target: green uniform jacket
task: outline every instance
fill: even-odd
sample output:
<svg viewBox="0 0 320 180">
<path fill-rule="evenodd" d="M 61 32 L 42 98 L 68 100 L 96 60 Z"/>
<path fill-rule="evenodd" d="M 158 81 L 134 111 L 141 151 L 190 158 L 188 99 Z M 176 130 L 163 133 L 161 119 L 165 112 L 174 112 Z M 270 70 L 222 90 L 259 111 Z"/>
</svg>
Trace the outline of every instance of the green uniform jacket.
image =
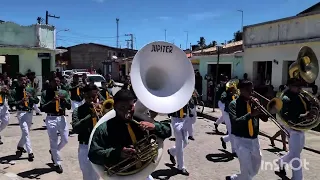
<svg viewBox="0 0 320 180">
<path fill-rule="evenodd" d="M 71 100 L 80 102 L 81 101 L 83 100 L 83 91 L 81 87 L 80 85 L 79 87 L 79 83 L 76 83 L 72 82 L 69 87 L 69 89 L 71 96 Z M 78 87 L 80 91 L 80 95 L 77 95 L 77 89 Z"/>
<path fill-rule="evenodd" d="M 259 118 L 255 117 L 252 117 L 250 113 L 247 110 L 247 103 L 244 98 L 240 96 L 240 97 L 235 100 L 231 101 L 229 105 L 229 115 L 232 129 L 231 133 L 236 136 L 239 137 L 254 139 L 258 137 L 259 131 Z M 248 123 L 250 119 L 252 119 L 253 129 L 253 136 L 250 136 L 249 132 Z M 263 119 L 261 120 L 267 121 L 267 118 L 263 117 L 259 117 Z"/>
<path fill-rule="evenodd" d="M 92 104 L 84 103 L 84 104 L 75 109 L 72 114 L 72 122 L 71 124 L 73 128 L 73 132 L 77 133 L 78 135 L 78 141 L 83 143 L 88 144 L 90 136 L 91 133 L 94 127 L 94 123 L 93 118 L 95 117 L 92 110 L 93 106 Z"/>
<path fill-rule="evenodd" d="M 280 112 L 280 115 L 285 119 L 295 123 L 296 122 L 301 122 L 300 119 L 300 115 L 305 113 L 310 110 L 310 105 L 307 100 L 306 98 L 301 95 L 295 94 L 289 91 L 287 91 L 282 98 L 283 104 L 283 106 Z M 300 98 L 300 97 L 303 99 L 306 105 L 306 107 L 304 107 L 304 105 Z"/>
<path fill-rule="evenodd" d="M 225 112 L 229 112 L 229 105 L 231 102 L 232 100 L 233 102 L 233 97 L 232 93 L 228 91 L 225 91 L 221 94 L 220 101 L 225 104 L 225 108 L 224 110 Z M 235 100 L 237 98 L 236 94 L 235 96 Z"/>
<path fill-rule="evenodd" d="M 40 107 L 41 111 L 46 113 L 55 114 L 59 116 L 64 115 L 65 115 L 65 111 L 66 109 L 70 110 L 71 108 L 71 102 L 69 94 L 66 90 L 60 89 L 58 90 L 60 95 L 62 95 L 66 98 L 63 100 L 64 99 L 60 99 L 60 110 L 58 113 L 56 110 L 56 102 L 54 101 L 55 93 L 56 89 L 48 88 L 48 89 L 42 92 L 41 97 Z"/>
<path fill-rule="evenodd" d="M 39 99 L 36 94 L 36 90 L 32 87 L 28 86 L 25 88 L 18 86 L 10 92 L 9 104 L 12 105 L 16 106 L 17 110 L 24 111 L 30 111 L 33 109 L 33 105 L 39 103 Z M 22 100 L 24 96 L 23 90 L 25 89 L 27 93 L 31 95 L 30 99 L 29 97 L 28 105 L 26 107 L 25 104 Z"/>
<path fill-rule="evenodd" d="M 117 163 L 122 160 L 121 156 L 121 152 L 124 147 L 129 147 L 132 143 L 127 127 L 127 125 L 123 120 L 116 116 L 108 121 L 100 125 L 96 130 L 93 136 L 90 147 L 88 156 L 91 162 L 95 164 L 108 166 L 113 165 Z M 150 134 L 154 134 L 158 137 L 163 139 L 167 138 L 171 136 L 171 129 L 170 124 L 166 123 L 159 122 L 155 121 L 155 130 L 149 132 Z M 140 129 L 136 124 L 129 122 L 136 136 L 137 141 L 143 138 L 146 133 Z"/>
</svg>

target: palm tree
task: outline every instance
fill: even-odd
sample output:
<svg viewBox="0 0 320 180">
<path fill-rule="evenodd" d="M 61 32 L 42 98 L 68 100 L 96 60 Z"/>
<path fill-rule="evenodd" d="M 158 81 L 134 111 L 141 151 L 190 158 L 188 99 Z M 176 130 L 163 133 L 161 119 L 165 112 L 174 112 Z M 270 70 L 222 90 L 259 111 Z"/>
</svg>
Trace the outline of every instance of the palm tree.
<svg viewBox="0 0 320 180">
<path fill-rule="evenodd" d="M 203 48 L 207 46 L 206 45 L 205 38 L 204 37 L 200 37 L 199 42 L 198 40 L 198 45 L 199 45 L 202 51 L 203 51 Z"/>
</svg>

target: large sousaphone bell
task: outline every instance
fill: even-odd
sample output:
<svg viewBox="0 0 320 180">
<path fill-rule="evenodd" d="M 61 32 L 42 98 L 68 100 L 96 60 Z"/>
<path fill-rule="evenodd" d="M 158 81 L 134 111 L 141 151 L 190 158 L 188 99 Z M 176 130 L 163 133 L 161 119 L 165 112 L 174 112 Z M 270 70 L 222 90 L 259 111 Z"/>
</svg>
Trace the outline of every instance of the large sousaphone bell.
<svg viewBox="0 0 320 180">
<path fill-rule="evenodd" d="M 130 72 L 132 87 L 139 101 L 136 104 L 137 111 L 145 112 L 146 108 L 158 113 L 167 114 L 177 111 L 186 105 L 189 101 L 194 91 L 195 77 L 193 67 L 190 61 L 183 50 L 172 44 L 158 41 L 148 44 L 138 51 L 133 60 Z M 156 142 L 151 142 L 147 136 L 143 141 L 138 142 L 134 147 L 138 153 L 134 159 L 130 159 L 119 162 L 112 167 L 105 167 L 94 164 L 92 164 L 97 173 L 104 179 L 115 180 L 142 180 L 147 178 L 156 168 L 162 157 L 163 145 L 163 140 L 158 138 L 157 137 Z M 89 148 L 95 131 L 98 126 L 116 116 L 116 111 L 111 110 L 100 119 L 94 128 L 90 136 L 89 144 Z"/>
<path fill-rule="evenodd" d="M 289 78 L 295 78 L 300 79 L 307 83 L 313 83 L 317 79 L 319 71 L 319 66 L 317 57 L 313 51 L 310 47 L 304 46 L 299 50 L 297 61 L 292 64 L 289 68 Z M 311 108 L 311 112 L 313 115 L 313 117 L 308 119 L 307 118 L 303 119 L 299 122 L 293 122 L 289 120 L 282 117 L 280 113 L 276 114 L 281 118 L 279 120 L 283 122 L 286 125 L 293 129 L 303 131 L 309 130 L 314 128 L 318 126 L 320 122 L 319 120 L 319 116 L 320 104 L 318 99 L 306 90 L 301 90 L 299 96 L 303 96 L 307 100 L 308 106 L 309 104 Z M 288 89 L 286 89 L 280 94 L 278 98 L 281 99 L 285 94 Z"/>
</svg>

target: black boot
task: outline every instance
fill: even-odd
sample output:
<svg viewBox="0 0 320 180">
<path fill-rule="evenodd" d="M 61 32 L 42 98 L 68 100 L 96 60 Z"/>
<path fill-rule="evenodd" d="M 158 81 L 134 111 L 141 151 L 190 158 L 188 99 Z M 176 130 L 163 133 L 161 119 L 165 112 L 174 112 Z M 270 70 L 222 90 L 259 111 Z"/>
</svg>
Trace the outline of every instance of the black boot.
<svg viewBox="0 0 320 180">
<path fill-rule="evenodd" d="M 184 168 L 180 170 L 178 170 L 179 174 L 186 175 L 184 176 L 189 176 L 189 172 Z"/>
<path fill-rule="evenodd" d="M 29 154 L 28 155 L 28 161 L 31 162 L 34 160 L 34 155 L 35 154 L 31 153 Z"/>
<path fill-rule="evenodd" d="M 0 135 L 0 145 L 4 144 L 3 143 L 1 139 L 2 139 Z"/>
<path fill-rule="evenodd" d="M 54 165 L 54 170 L 58 173 L 60 174 L 63 173 L 63 169 L 61 165 Z"/>
<path fill-rule="evenodd" d="M 220 138 L 222 145 L 223 149 L 226 149 L 226 143 L 224 141 L 222 137 L 220 137 Z"/>
<path fill-rule="evenodd" d="M 167 152 L 170 158 L 171 163 L 174 165 L 176 165 L 176 161 L 174 156 L 171 155 L 169 150 L 167 150 Z"/>
<path fill-rule="evenodd" d="M 22 147 L 17 147 L 16 155 L 17 157 L 21 157 L 23 153 L 26 153 L 26 150 Z"/>
</svg>

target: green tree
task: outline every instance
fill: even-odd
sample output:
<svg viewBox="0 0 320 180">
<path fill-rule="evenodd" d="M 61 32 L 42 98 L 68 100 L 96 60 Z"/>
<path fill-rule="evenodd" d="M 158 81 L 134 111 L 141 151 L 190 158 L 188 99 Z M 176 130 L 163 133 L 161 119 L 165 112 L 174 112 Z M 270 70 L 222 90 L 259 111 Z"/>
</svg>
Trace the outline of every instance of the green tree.
<svg viewBox="0 0 320 180">
<path fill-rule="evenodd" d="M 200 37 L 199 41 L 197 42 L 201 49 L 202 50 L 204 50 L 202 49 L 206 47 L 206 42 L 204 37 Z"/>
<path fill-rule="evenodd" d="M 234 37 L 233 41 L 238 41 L 242 40 L 242 32 L 238 31 L 234 33 Z"/>
</svg>

